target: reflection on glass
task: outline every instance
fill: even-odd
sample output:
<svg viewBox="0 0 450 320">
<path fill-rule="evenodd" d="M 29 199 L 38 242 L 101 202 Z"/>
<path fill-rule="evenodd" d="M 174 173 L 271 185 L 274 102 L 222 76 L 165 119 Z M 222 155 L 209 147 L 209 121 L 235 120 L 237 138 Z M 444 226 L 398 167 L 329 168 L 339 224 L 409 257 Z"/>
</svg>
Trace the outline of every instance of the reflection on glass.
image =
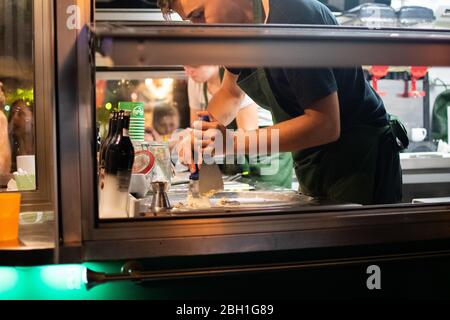
<svg viewBox="0 0 450 320">
<path fill-rule="evenodd" d="M 228 81 L 208 108 L 216 118 L 215 127 L 223 129 L 227 119 L 219 114 L 228 107 L 236 112 L 239 105 L 231 92 L 242 90 L 259 105 L 267 109 L 274 115 L 280 135 L 278 142 L 287 151 L 294 153 L 296 176 L 292 176 L 293 164 L 283 166 L 295 180 L 292 189 L 270 190 L 274 206 L 315 205 L 319 204 L 348 205 L 362 205 L 408 203 L 437 201 L 450 202 L 450 140 L 448 131 L 450 107 L 448 70 L 426 66 L 390 66 L 370 65 L 351 68 L 258 68 L 227 68 L 238 77 L 226 77 Z M 447 17 L 446 3 L 439 1 L 374 1 L 340 1 L 340 10 L 337 1 L 323 1 L 330 9 L 334 2 L 333 14 L 316 0 L 292 1 L 286 0 L 270 7 L 259 8 L 260 15 L 253 20 L 274 23 L 319 24 L 358 26 L 372 28 L 443 28 Z M 223 207 L 231 211 L 240 211 L 253 201 L 261 204 L 270 197 L 254 185 L 245 184 L 240 177 L 222 176 L 228 183 L 220 196 L 206 206 L 188 206 L 185 201 L 189 191 L 188 187 L 179 187 L 178 182 L 189 180 L 189 171 L 177 171 L 169 195 L 170 201 L 174 206 L 173 214 L 202 208 L 217 209 Z M 154 105 L 171 96 L 169 81 L 162 77 L 156 81 L 148 79 L 139 85 L 149 92 Z M 188 14 L 179 8 L 180 12 L 192 17 L 193 22 L 208 22 L 200 9 Z M 230 7 L 231 14 L 222 17 L 224 22 L 236 22 L 238 15 Z M 199 136 L 208 147 L 218 136 L 207 139 L 209 132 Z M 186 154 L 195 153 L 190 140 L 178 150 L 187 150 Z M 251 139 L 246 135 L 243 140 L 250 142 L 244 147 L 246 154 L 251 153 Z M 128 99 L 138 99 L 138 92 L 128 93 Z M 233 9 L 244 11 L 252 7 L 248 5 Z M 164 131 L 154 123 L 151 130 Z M 208 86 L 200 93 L 208 96 Z M 232 141 L 238 136 L 224 135 Z M 246 14 L 244 22 L 253 22 Z M 175 123 L 176 114 L 169 114 Z M 260 128 L 255 135 L 268 129 Z M 299 193 L 306 197 L 298 197 Z"/>
<path fill-rule="evenodd" d="M 34 99 L 33 42 L 33 0 L 0 0 L 0 7 L 0 128 L 0 190 L 14 191 L 18 190 L 23 191 L 34 190 L 36 186 L 35 178 L 36 174 L 35 165 L 35 143 L 34 114 L 35 110 Z"/>
<path fill-rule="evenodd" d="M 166 78 L 152 77 L 150 73 L 148 78 L 140 80 L 128 79 L 124 79 L 98 80 L 96 85 L 97 91 L 97 121 L 100 125 L 99 133 L 101 137 L 105 137 L 107 131 L 108 121 L 110 113 L 119 107 L 119 102 L 140 102 L 144 104 L 144 121 L 145 141 L 167 142 L 174 131 L 189 124 L 187 89 L 186 79 L 183 77 L 164 77 Z"/>
<path fill-rule="evenodd" d="M 332 11 L 341 25 L 352 26 L 360 26 L 372 28 L 445 28 L 450 29 L 450 3 L 446 0 L 317 0 L 322 3 L 331 11 Z M 96 0 L 96 6 L 100 9 L 108 9 L 112 8 L 125 10 L 130 9 L 157 9 L 156 0 L 135 0 L 131 1 L 127 0 Z M 291 19 L 288 21 L 277 21 L 277 23 L 311 24 L 311 21 L 294 21 Z"/>
<path fill-rule="evenodd" d="M 363 75 L 376 94 L 383 102 L 388 114 L 401 121 L 405 127 L 410 145 L 400 153 L 400 162 L 402 169 L 402 203 L 418 203 L 438 201 L 445 202 L 450 200 L 450 139 L 449 135 L 450 93 L 450 83 L 449 68 L 444 68 L 417 66 L 372 66 L 362 66 Z M 178 77 L 164 76 L 163 71 L 158 71 L 159 77 L 153 77 L 149 74 L 147 79 L 134 80 L 132 71 L 125 80 L 114 79 L 97 82 L 97 95 L 103 95 L 97 104 L 99 120 L 103 110 L 114 109 L 119 101 L 126 100 L 144 101 L 146 112 L 147 133 L 146 138 L 150 141 L 165 141 L 162 137 L 179 127 L 184 128 L 189 126 L 189 111 L 186 81 Z M 230 176 L 222 171 L 225 182 L 225 191 L 211 197 L 211 210 L 240 211 L 265 204 L 269 208 L 273 206 L 292 206 L 296 204 L 309 205 L 327 204 L 326 199 L 310 198 L 298 194 L 300 182 L 293 173 L 293 189 L 262 189 L 248 181 L 244 176 Z M 204 209 L 190 208 L 187 202 L 189 173 L 187 169 L 177 167 L 168 194 L 170 202 L 174 207 L 172 215 L 184 214 Z M 129 217 L 153 216 L 150 206 L 153 194 L 147 185 L 144 192 L 140 192 L 140 185 L 135 173 L 132 187 Z M 286 100 L 278 97 L 285 104 L 284 108 L 294 108 L 297 103 L 295 99 Z M 141 159 L 138 163 L 143 168 L 153 167 L 154 160 L 148 162 Z M 342 90 L 347 87 L 343 85 L 336 90 Z M 298 98 L 305 92 L 297 92 Z M 350 148 L 346 151 L 350 154 L 354 151 Z M 294 72 L 299 69 L 285 69 Z M 138 205 L 142 200 L 143 206 Z"/>
</svg>

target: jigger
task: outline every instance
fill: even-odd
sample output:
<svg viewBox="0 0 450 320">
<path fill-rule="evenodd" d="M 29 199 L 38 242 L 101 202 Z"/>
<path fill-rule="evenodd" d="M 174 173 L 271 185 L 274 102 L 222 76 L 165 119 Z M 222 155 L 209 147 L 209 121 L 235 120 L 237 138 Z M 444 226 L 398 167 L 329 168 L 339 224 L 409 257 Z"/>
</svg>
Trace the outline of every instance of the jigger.
<svg viewBox="0 0 450 320">
<path fill-rule="evenodd" d="M 155 213 L 168 212 L 172 208 L 170 204 L 167 192 L 169 188 L 169 183 L 167 182 L 152 182 L 151 185 L 153 193 L 153 197 L 151 207 L 152 212 Z"/>
</svg>

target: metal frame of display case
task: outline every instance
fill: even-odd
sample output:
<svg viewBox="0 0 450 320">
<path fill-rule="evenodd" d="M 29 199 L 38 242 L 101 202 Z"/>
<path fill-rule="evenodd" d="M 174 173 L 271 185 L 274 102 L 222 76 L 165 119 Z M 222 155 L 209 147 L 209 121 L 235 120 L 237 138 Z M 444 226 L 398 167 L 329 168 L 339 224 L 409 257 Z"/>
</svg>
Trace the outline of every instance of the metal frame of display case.
<svg viewBox="0 0 450 320">
<path fill-rule="evenodd" d="M 55 207 L 58 200 L 57 187 L 57 180 L 56 134 L 57 112 L 55 94 L 55 78 L 54 15 L 54 2 L 50 0 L 33 0 L 33 31 L 31 35 L 33 39 L 33 47 L 32 54 L 33 60 L 35 111 L 35 138 L 37 185 L 36 191 L 21 192 L 22 197 L 21 206 L 21 222 L 19 226 L 19 242 L 4 243 L 0 244 L 0 260 L 3 265 L 12 265 L 17 266 L 46 264 L 58 262 L 55 255 L 55 248 L 59 245 L 58 222 L 58 215 L 54 214 Z"/>
<path fill-rule="evenodd" d="M 94 7 L 91 0 L 55 0 L 57 17 L 58 105 L 59 206 L 61 246 L 59 261 L 153 258 L 282 251 L 305 249 L 356 246 L 431 240 L 450 240 L 450 204 L 429 205 L 355 206 L 302 207 L 227 215 L 221 214 L 115 221 L 99 221 L 97 213 L 95 114 L 94 106 L 95 92 L 95 47 L 110 56 L 116 64 L 110 71 L 124 69 L 138 71 L 153 65 L 208 64 L 286 66 L 321 66 L 326 65 L 343 66 L 372 63 L 389 65 L 408 64 L 450 66 L 450 34 L 446 32 L 414 31 L 389 31 L 286 26 L 177 26 L 161 25 L 127 27 L 98 24 L 92 27 Z M 82 25 L 79 30 L 67 30 L 61 20 L 70 4 L 79 5 Z"/>
<path fill-rule="evenodd" d="M 56 250 L 56 261 L 80 261 L 82 255 L 81 251 L 82 235 L 82 215 L 92 210 L 91 198 L 83 196 L 87 193 L 95 193 L 93 184 L 86 190 L 83 186 L 89 186 L 90 182 L 84 180 L 86 176 L 83 171 L 93 172 L 92 161 L 81 157 L 86 153 L 80 153 L 81 150 L 86 150 L 89 154 L 94 155 L 95 146 L 91 138 L 91 133 L 94 93 L 94 79 L 90 57 L 90 46 L 87 26 L 92 22 L 94 2 L 83 0 L 53 0 L 55 16 L 55 37 L 56 81 L 57 85 L 56 94 L 58 108 L 56 124 L 57 129 L 58 187 L 58 220 L 57 224 L 59 239 L 65 250 Z"/>
<path fill-rule="evenodd" d="M 52 14 L 52 0 L 35 0 L 33 4 L 33 55 L 34 77 L 35 113 L 35 139 L 37 183 L 35 191 L 30 191 L 22 192 L 22 205 L 21 207 L 23 211 L 54 210 L 55 202 L 55 183 L 54 179 L 56 172 L 54 164 L 56 163 L 54 148 L 55 144 L 54 139 L 55 128 L 53 127 L 55 117 L 54 84 L 54 73 L 53 64 L 54 58 Z"/>
</svg>

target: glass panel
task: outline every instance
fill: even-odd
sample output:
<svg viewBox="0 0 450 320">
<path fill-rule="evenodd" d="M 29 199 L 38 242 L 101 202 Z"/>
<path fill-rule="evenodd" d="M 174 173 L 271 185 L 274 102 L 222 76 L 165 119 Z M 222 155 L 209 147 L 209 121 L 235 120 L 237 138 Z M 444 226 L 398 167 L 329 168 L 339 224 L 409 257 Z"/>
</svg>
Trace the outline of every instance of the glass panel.
<svg viewBox="0 0 450 320">
<path fill-rule="evenodd" d="M 0 80 L 1 84 L 0 96 L 0 191 L 27 191 L 36 189 L 35 148 L 35 121 L 33 47 L 33 0 L 0 0 Z"/>
<path fill-rule="evenodd" d="M 184 66 L 185 72 L 164 71 L 167 67 L 154 67 L 153 71 L 119 72 L 99 72 L 97 83 L 97 119 L 100 123 L 99 141 L 103 141 L 108 131 L 107 122 L 112 110 L 116 109 L 121 101 L 143 102 L 145 107 L 145 140 L 150 144 L 134 143 L 134 165 L 129 184 L 129 200 L 115 203 L 113 207 L 124 206 L 123 215 L 108 214 L 100 210 L 100 218 L 131 218 L 176 216 L 190 214 L 222 214 L 231 215 L 256 210 L 262 214 L 267 209 L 280 208 L 284 210 L 321 205 L 344 206 L 366 205 L 363 192 L 351 201 L 342 200 L 339 194 L 346 186 L 338 186 L 326 196 L 317 193 L 323 188 L 316 185 L 317 191 L 306 190 L 306 186 L 314 186 L 314 179 L 322 181 L 318 172 L 326 172 L 328 166 L 312 156 L 311 160 L 324 169 L 310 172 L 314 178 L 308 182 L 303 181 L 307 176 L 306 171 L 296 173 L 289 153 L 285 153 L 273 167 L 276 171 L 268 170 L 264 172 L 263 156 L 214 156 L 224 183 L 224 190 L 212 195 L 204 202 L 203 197 L 192 202 L 192 177 L 187 167 L 180 163 L 179 155 L 180 137 L 178 128 L 183 129 L 189 127 L 189 123 L 199 119 L 196 112 L 205 109 L 208 101 L 218 92 L 224 69 L 217 66 Z M 231 130 L 238 128 L 247 132 L 272 126 L 278 115 L 282 122 L 302 117 L 302 104 L 308 96 L 320 95 L 320 81 L 337 81 L 339 98 L 341 102 L 341 137 L 349 138 L 347 132 L 358 131 L 354 136 L 363 135 L 366 129 L 356 127 L 384 119 L 384 110 L 404 125 L 409 144 L 400 154 L 402 182 L 398 185 L 403 196 L 392 202 L 405 204 L 439 202 L 450 202 L 450 138 L 448 134 L 450 106 L 450 68 L 398 66 L 364 66 L 356 69 L 333 68 L 334 79 L 324 79 L 324 69 L 268 69 L 269 85 L 276 88 L 275 99 L 286 108 L 284 114 L 276 110 L 269 111 L 247 97 L 243 99 L 235 122 L 227 127 Z M 375 169 L 379 174 L 368 188 L 377 186 L 392 187 L 382 181 L 381 175 L 395 175 L 388 160 L 392 156 L 393 140 L 388 144 L 370 139 L 373 132 L 358 142 L 350 142 L 349 146 L 334 144 L 318 147 L 326 149 L 333 145 L 339 150 L 335 155 L 322 153 L 330 162 L 348 159 L 341 154 L 348 153 L 349 163 L 355 153 L 353 143 L 381 145 L 364 151 L 376 150 L 370 157 L 376 157 L 370 170 L 370 161 L 364 164 L 357 178 Z M 173 175 L 164 176 L 168 199 L 173 209 L 169 212 L 160 209 L 157 204 L 164 204 L 163 192 L 155 186 L 157 171 L 164 172 L 169 162 L 173 167 Z M 302 140 L 307 139 L 301 132 L 291 131 L 286 128 L 280 129 L 279 146 L 297 143 L 283 135 L 293 135 Z M 296 81 L 297 91 L 286 85 L 289 73 L 305 75 L 307 82 Z M 363 76 L 355 86 L 355 79 L 345 77 L 355 73 Z M 318 152 L 316 147 L 301 155 L 307 158 Z M 148 160 L 141 150 L 149 150 L 153 160 Z M 100 204 L 102 200 L 102 175 L 100 171 Z M 331 178 L 323 183 L 338 183 Z M 167 150 L 171 150 L 171 161 L 166 154 Z M 348 171 L 348 177 L 358 168 Z M 167 130 L 169 123 L 177 123 Z M 392 188 L 388 192 L 401 192 Z M 342 168 L 346 168 L 346 164 L 339 164 Z M 162 116 L 154 116 L 161 111 Z M 302 158 L 296 158 L 301 164 Z"/>
<path fill-rule="evenodd" d="M 114 111 L 119 109 L 119 102 L 141 102 L 144 107 L 144 112 L 146 141 L 155 141 L 160 142 L 167 141 L 168 137 L 177 129 L 181 127 L 185 127 L 189 125 L 189 116 L 187 113 L 187 91 L 186 80 L 181 70 L 179 73 L 169 73 L 161 78 L 161 72 L 156 72 L 160 75 L 153 75 L 150 71 L 145 79 L 139 79 L 132 73 L 120 74 L 118 77 L 116 73 L 107 74 L 109 72 L 104 73 L 102 77 L 105 80 L 97 80 L 96 84 L 97 94 L 97 119 L 100 139 L 104 139 L 107 136 L 110 116 Z M 170 120 L 165 117 L 173 115 Z M 156 131 L 152 130 L 154 127 Z"/>
<path fill-rule="evenodd" d="M 222 73 L 219 66 L 185 66 L 188 104 L 180 116 L 195 121 L 204 114 L 195 114 L 211 103 L 214 116 L 220 118 L 213 126 L 223 129 L 221 134 L 229 139 L 219 144 L 217 132 L 203 132 L 203 142 L 215 147 L 213 154 L 206 148 L 203 160 L 196 159 L 204 166 L 207 178 L 196 180 L 191 155 L 196 155 L 198 150 L 189 139 L 191 131 L 179 131 L 166 141 L 166 145 L 134 145 L 134 166 L 130 166 L 127 184 L 121 187 L 123 175 L 106 168 L 117 177 L 111 194 L 120 189 L 129 194 L 125 201 L 115 201 L 110 210 L 102 210 L 102 201 L 111 202 L 119 197 L 101 197 L 106 184 L 100 169 L 100 218 L 148 218 L 200 214 L 230 215 L 252 211 L 262 214 L 269 209 L 288 211 L 314 206 L 356 206 L 450 202 L 450 142 L 448 134 L 450 105 L 447 87 L 450 81 L 448 68 L 412 66 L 406 59 L 395 66 L 372 65 L 347 67 L 361 62 L 346 63 L 346 67 L 334 67 L 329 61 L 330 68 L 267 68 L 252 79 L 257 69 L 246 68 L 234 69 L 240 86 L 250 96 L 237 103 L 230 93 L 237 89 L 236 84 L 221 90 Z M 360 1 L 336 1 L 333 14 L 314 0 L 306 1 L 287 1 L 269 10 L 268 23 L 313 24 L 335 24 L 333 15 L 341 25 L 374 28 L 448 28 L 445 4 L 439 1 L 420 2 L 421 8 L 411 1 L 384 1 L 360 6 Z M 158 29 L 150 25 L 132 33 L 148 39 L 139 43 L 139 55 L 126 51 L 132 42 L 114 43 L 113 60 L 98 53 L 97 65 L 112 70 L 126 66 L 138 74 L 147 73 L 138 66 L 152 67 L 163 78 L 171 78 L 160 74 L 166 67 L 154 67 L 156 52 L 172 57 L 171 63 L 189 63 L 189 50 L 195 51 L 200 40 L 189 42 L 188 36 L 180 46 L 185 49 L 179 56 L 164 42 L 154 38 Z M 172 153 L 173 177 L 155 182 L 153 170 L 160 170 L 168 161 L 166 155 L 167 148 Z M 323 112 L 324 119 L 334 118 L 339 122 L 338 137 L 318 120 Z M 220 17 L 222 22 L 238 23 L 251 22 L 234 10 L 230 16 Z M 205 22 L 202 7 L 195 7 L 193 12 L 183 12 L 197 22 Z M 233 57 L 246 44 L 240 36 L 252 28 L 239 28 L 235 35 L 238 39 Z M 286 53 L 275 55 L 269 50 L 262 52 L 275 61 L 283 61 L 283 54 L 289 55 L 289 44 L 280 42 L 279 47 L 286 47 Z M 233 142 L 237 143 L 239 152 L 223 155 L 220 150 Z M 267 137 L 257 135 L 265 132 L 272 134 L 271 153 L 267 154 L 268 145 L 263 143 Z M 211 43 L 211 53 L 221 57 L 224 51 Z M 286 6 L 289 13 L 297 12 L 294 18 L 285 21 L 276 17 L 286 17 Z M 329 99 L 337 101 L 338 112 L 332 115 L 333 106 Z M 245 55 L 254 59 L 252 48 L 246 47 Z M 212 158 L 220 170 L 206 166 Z M 310 54 L 317 59 L 308 66 L 323 62 L 323 58 Z M 130 73 L 121 82 L 137 78 Z M 373 35 L 387 32 L 362 30 Z M 159 164 L 155 149 L 162 150 Z M 338 38 L 342 30 L 332 31 Z M 236 66 L 254 63 L 248 60 Z M 214 179 L 217 172 L 222 183 Z M 225 135 L 223 124 L 230 129 Z M 164 210 L 169 202 L 172 210 Z M 104 168 L 101 155 L 99 167 Z M 414 32 L 406 31 L 407 35 L 412 37 Z M 121 205 L 123 211 L 113 210 Z M 277 156 L 280 147 L 283 156 Z M 272 63 L 266 58 L 265 66 Z M 164 59 L 159 59 L 160 64 L 166 63 Z M 330 8 L 333 1 L 326 1 Z M 218 103 L 225 97 L 226 103 Z M 206 194 L 203 190 L 215 191 Z"/>
<path fill-rule="evenodd" d="M 354 26 L 374 28 L 446 28 L 450 28 L 450 3 L 446 0 L 318 0 L 308 0 L 299 5 L 299 1 L 288 1 L 274 8 L 268 23 L 287 24 L 336 24 L 332 21 L 326 22 L 334 15 L 339 24 L 345 26 Z M 116 0 L 96 0 L 97 9 L 150 9 L 157 9 L 156 0 L 136 0 L 132 1 Z M 311 14 L 311 6 L 316 7 L 323 12 L 319 14 Z M 324 13 L 323 8 L 317 5 L 320 2 L 325 5 L 332 13 Z M 243 21 L 225 21 L 222 22 L 233 22 L 240 23 Z M 232 19 L 236 18 L 239 14 L 233 14 Z"/>
<path fill-rule="evenodd" d="M 96 0 L 96 8 L 99 9 L 109 9 L 113 8 L 128 9 L 144 8 L 146 9 L 150 8 L 154 9 L 158 8 L 156 3 L 158 2 L 155 0 Z"/>
<path fill-rule="evenodd" d="M 121 196 L 110 189 L 110 183 L 120 183 L 111 179 L 113 174 L 110 170 L 114 170 L 115 174 L 122 169 L 112 168 L 124 161 L 109 153 L 113 143 L 111 139 L 116 129 L 116 124 L 112 124 L 110 118 L 120 110 L 132 111 L 127 134 L 131 138 L 132 146 L 122 145 L 122 151 L 132 149 L 135 154 L 132 181 L 134 186 L 129 190 L 131 194 L 143 197 L 147 196 L 150 180 L 163 179 L 170 184 L 172 175 L 172 165 L 169 146 L 172 135 L 180 128 L 185 128 L 189 126 L 189 113 L 186 76 L 182 70 L 167 72 L 158 71 L 137 74 L 129 73 L 114 73 L 105 72 L 97 75 L 96 90 L 98 141 L 99 185 L 100 207 L 103 213 L 108 208 L 112 208 L 112 212 L 108 211 L 102 217 L 117 217 L 117 211 L 127 212 L 128 208 L 118 209 L 126 203 L 129 185 L 125 185 L 124 200 L 118 200 Z M 145 155 L 147 151 L 162 157 L 156 159 L 157 168 L 148 168 Z M 146 171 L 146 180 L 140 180 L 143 176 L 142 171 Z M 124 132 L 116 132 L 115 140 L 119 136 Z M 144 191 L 139 183 L 145 183 Z M 125 184 L 131 183 L 124 178 Z M 130 164 L 128 170 L 132 169 Z"/>
</svg>

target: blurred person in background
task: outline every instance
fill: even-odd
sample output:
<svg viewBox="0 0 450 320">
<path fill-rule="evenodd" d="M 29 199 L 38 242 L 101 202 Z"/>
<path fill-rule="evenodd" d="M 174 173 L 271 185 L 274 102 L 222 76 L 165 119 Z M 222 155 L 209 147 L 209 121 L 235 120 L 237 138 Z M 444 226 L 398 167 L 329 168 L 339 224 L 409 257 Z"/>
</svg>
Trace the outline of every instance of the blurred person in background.
<svg viewBox="0 0 450 320">
<path fill-rule="evenodd" d="M 152 126 L 147 126 L 145 129 L 145 141 L 154 142 L 170 142 L 172 136 L 176 130 L 180 128 L 180 115 L 177 108 L 173 106 L 167 105 L 168 106 L 156 107 L 153 111 L 153 119 Z"/>
<path fill-rule="evenodd" d="M 8 121 L 6 116 L 3 111 L 6 103 L 5 95 L 3 89 L 3 85 L 0 81 L 0 177 L 9 175 L 11 171 L 11 152 L 9 139 L 8 134 Z"/>
<path fill-rule="evenodd" d="M 165 142 L 169 142 L 173 133 L 180 127 L 180 116 L 177 108 L 173 106 L 165 106 L 161 107 L 156 107 L 153 112 L 153 116 L 152 127 L 146 127 L 145 132 L 145 141 Z"/>
</svg>

